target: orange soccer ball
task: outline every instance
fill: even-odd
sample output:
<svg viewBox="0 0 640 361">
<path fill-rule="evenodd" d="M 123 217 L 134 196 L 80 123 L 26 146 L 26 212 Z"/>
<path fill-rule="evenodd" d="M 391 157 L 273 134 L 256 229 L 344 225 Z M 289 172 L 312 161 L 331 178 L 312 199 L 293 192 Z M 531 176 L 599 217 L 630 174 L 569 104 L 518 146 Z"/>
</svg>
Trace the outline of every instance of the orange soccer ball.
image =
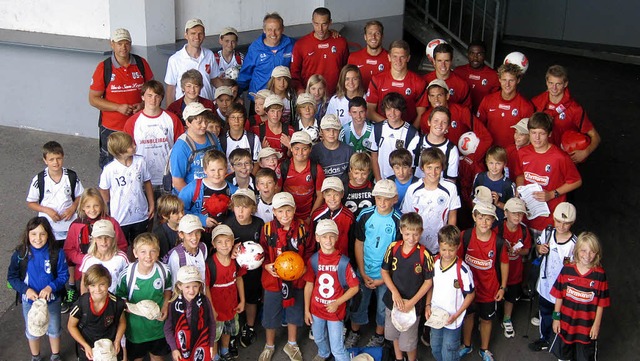
<svg viewBox="0 0 640 361">
<path fill-rule="evenodd" d="M 296 252 L 292 251 L 285 251 L 279 255 L 276 259 L 274 263 L 275 272 L 277 273 L 280 278 L 286 281 L 293 281 L 301 278 L 304 272 L 305 266 L 303 258 Z"/>
</svg>

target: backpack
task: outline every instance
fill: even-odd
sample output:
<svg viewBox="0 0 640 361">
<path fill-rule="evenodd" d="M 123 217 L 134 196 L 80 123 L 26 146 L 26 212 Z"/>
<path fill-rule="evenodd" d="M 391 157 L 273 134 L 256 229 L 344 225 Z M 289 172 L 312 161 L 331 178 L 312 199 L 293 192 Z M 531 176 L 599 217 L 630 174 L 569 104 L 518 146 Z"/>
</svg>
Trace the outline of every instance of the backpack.
<svg viewBox="0 0 640 361">
<path fill-rule="evenodd" d="M 112 70 L 113 66 L 111 56 L 103 61 L 104 65 L 104 81 L 105 87 L 111 82 Z M 133 57 L 144 81 L 146 78 L 144 63 L 141 57 L 135 54 L 131 53 L 130 55 Z"/>
<path fill-rule="evenodd" d="M 76 172 L 70 169 L 66 169 L 67 175 L 69 179 L 70 185 L 71 194 L 70 195 L 72 202 L 76 200 L 75 190 L 77 182 L 78 177 Z M 43 170 L 37 174 L 37 187 L 39 191 L 39 198 L 38 203 L 41 203 L 44 197 L 45 191 L 45 171 Z"/>
<path fill-rule="evenodd" d="M 265 235 L 265 238 L 269 247 L 276 247 L 277 241 L 277 234 L 273 232 L 272 228 L 271 226 L 272 222 L 267 222 L 264 226 L 263 230 Z M 298 228 L 298 238 L 297 236 L 299 246 L 304 245 L 305 241 L 307 237 L 307 233 L 303 222 L 300 222 Z"/>
<path fill-rule="evenodd" d="M 235 51 L 234 52 L 234 57 L 238 66 L 242 66 L 243 62 L 243 54 L 239 52 Z M 221 56 L 219 52 L 213 52 L 215 61 L 219 68 L 221 67 L 220 62 Z"/>
<path fill-rule="evenodd" d="M 456 271 L 458 283 L 459 287 L 460 285 L 460 290 L 464 292 L 464 287 L 463 289 L 464 284 L 462 279 L 461 276 L 461 269 L 463 260 L 459 257 L 457 257 L 456 264 Z M 439 253 L 438 254 L 434 256 L 434 263 L 441 258 Z"/>
<path fill-rule="evenodd" d="M 127 285 L 128 295 L 127 300 L 131 300 L 134 290 L 132 286 L 135 280 L 135 269 L 138 263 L 138 260 L 130 265 L 129 272 L 127 272 L 125 276 Z M 156 261 L 155 263 L 160 271 L 160 274 L 163 287 L 165 283 L 167 275 L 164 264 L 163 265 L 160 261 Z"/>
<path fill-rule="evenodd" d="M 349 258 L 341 254 L 340 258 L 337 271 L 338 275 L 338 279 L 343 289 L 346 290 L 350 288 L 347 283 L 346 276 L 347 265 L 349 264 Z M 310 257 L 310 261 L 315 275 L 317 276 L 318 270 L 319 255 L 317 251 Z"/>
<path fill-rule="evenodd" d="M 23 256 L 18 255 L 19 265 L 19 276 L 20 280 L 25 281 L 27 273 L 27 269 L 30 253 L 27 247 Z M 51 252 L 51 248 L 49 254 L 51 270 L 51 274 L 55 280 L 57 277 L 57 266 L 59 254 L 58 250 L 56 248 L 56 252 Z M 16 291 L 15 306 L 22 302 L 21 294 Z M 8 287 L 11 288 L 10 284 L 7 283 Z"/>
<path fill-rule="evenodd" d="M 402 147 L 406 149 L 409 143 L 417 134 L 417 129 L 409 124 L 408 123 L 407 131 L 405 135 L 404 143 Z M 380 142 L 382 138 L 382 126 L 387 122 L 385 121 L 373 124 L 374 130 L 374 136 L 376 144 L 379 148 Z M 418 149 L 420 148 L 415 148 Z"/>
<path fill-rule="evenodd" d="M 289 159 L 285 159 L 285 160 L 281 162 L 280 167 L 282 183 L 284 187 L 284 182 L 286 181 L 288 172 L 290 167 L 290 164 L 291 160 Z M 310 171 L 313 184 L 315 189 L 315 185 L 317 177 L 317 163 L 312 160 L 308 160 L 310 161 Z M 314 196 L 315 198 L 315 193 Z"/>
<path fill-rule="evenodd" d="M 192 199 L 192 203 L 194 203 L 198 200 L 200 193 L 203 181 L 203 179 L 196 179 L 196 184 L 194 192 Z M 227 194 L 230 198 L 231 194 L 231 189 L 228 189 Z M 228 181 L 227 184 L 228 186 Z"/>
<path fill-rule="evenodd" d="M 501 267 L 499 267 L 500 261 L 500 257 L 502 249 L 504 245 L 504 238 L 497 234 L 496 239 L 496 257 L 495 260 L 497 261 L 492 264 L 497 273 L 499 284 L 501 281 Z M 466 251 L 470 242 L 473 228 L 469 228 L 463 232 L 463 254 L 466 254 Z"/>
<path fill-rule="evenodd" d="M 420 264 L 421 265 L 425 264 L 424 263 L 425 258 L 424 253 L 425 248 L 421 244 L 417 244 L 417 251 L 419 252 Z M 403 242 L 396 241 L 391 244 L 392 248 L 393 246 L 391 253 L 392 256 L 396 254 L 398 250 L 403 244 Z"/>
<path fill-rule="evenodd" d="M 249 150 L 253 159 L 254 156 L 255 140 L 255 134 L 251 132 L 245 130 L 243 136 L 247 135 L 246 136 L 249 144 Z M 220 144 L 223 151 L 226 155 L 227 147 L 227 142 L 228 130 L 222 137 L 218 138 Z"/>
<path fill-rule="evenodd" d="M 165 263 L 168 263 L 169 258 L 173 252 L 177 252 L 179 260 L 179 266 L 181 267 L 186 265 L 186 256 L 184 246 L 180 247 L 179 245 L 170 250 L 165 256 L 162 261 Z M 203 253 L 203 255 L 207 255 L 207 250 L 206 246 L 203 242 L 199 242 L 198 247 L 199 251 Z"/>
<path fill-rule="evenodd" d="M 196 149 L 195 143 L 188 134 L 185 133 L 185 137 L 184 139 L 188 146 L 191 152 L 187 161 L 187 174 L 191 164 L 197 155 L 205 152 L 212 149 L 222 148 L 219 139 L 209 132 L 205 132 L 206 138 L 211 145 L 201 149 Z M 168 155 L 163 176 L 162 185 L 162 190 L 166 192 L 171 192 L 173 188 L 172 181 L 172 176 L 170 167 L 170 163 L 171 153 L 173 151 L 173 147 Z"/>
<path fill-rule="evenodd" d="M 543 259 L 549 254 L 548 254 L 538 256 L 532 261 L 526 285 L 525 294 L 528 296 L 533 296 L 536 291 L 536 286 L 537 282 L 540 277 L 541 270 L 541 266 Z M 549 243 L 554 228 L 552 225 L 548 225 L 545 229 L 545 244 Z M 543 275 L 546 275 L 547 264 L 545 261 L 545 267 Z M 532 247 L 533 252 L 534 247 Z"/>
</svg>

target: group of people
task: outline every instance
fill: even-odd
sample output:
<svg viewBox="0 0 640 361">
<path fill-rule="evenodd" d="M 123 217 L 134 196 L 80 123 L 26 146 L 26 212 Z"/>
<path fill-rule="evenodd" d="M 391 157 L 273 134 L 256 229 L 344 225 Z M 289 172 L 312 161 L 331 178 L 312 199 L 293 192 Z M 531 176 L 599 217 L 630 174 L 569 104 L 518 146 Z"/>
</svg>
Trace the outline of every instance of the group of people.
<svg viewBox="0 0 640 361">
<path fill-rule="evenodd" d="M 516 64 L 503 64 L 495 71 L 484 64 L 485 45 L 474 41 L 468 48 L 469 64 L 452 69 L 453 48 L 444 42 L 434 48 L 434 71 L 423 76 L 409 70 L 410 48 L 404 40 L 392 41 L 388 51 L 382 48 L 383 24 L 373 20 L 364 26 L 365 48 L 350 54 L 346 40 L 331 28 L 331 12 L 319 7 L 312 14 L 313 31 L 297 41 L 284 35 L 284 21 L 276 12 L 264 16 L 263 35 L 251 44 L 246 56 L 236 51 L 238 32 L 229 26 L 221 31 L 219 52 L 204 48 L 205 26 L 199 18 L 185 24 L 186 45 L 169 59 L 164 85 L 155 80 L 146 60 L 131 53 L 131 37 L 127 29 L 117 29 L 111 36 L 112 56 L 96 67 L 88 99 L 100 112 L 100 177 L 97 188 L 84 188 L 77 174 L 63 166 L 64 150 L 53 140 L 42 147 L 46 169 L 32 178 L 26 205 L 40 215 L 30 220 L 9 265 L 8 282 L 21 297 L 32 360 L 41 360 L 39 336 L 49 335 L 53 361 L 60 359 L 61 313 L 71 310 L 67 328 L 76 342 L 79 359 L 93 359 L 108 338 L 112 357 L 159 360 L 171 352 L 174 360 L 227 360 L 239 357 L 238 344 L 247 347 L 256 341 L 257 321 L 264 327 L 266 342 L 259 361 L 270 361 L 275 352 L 276 330 L 283 324 L 287 329 L 284 353 L 293 361 L 302 361 L 297 329 L 307 323 L 318 350 L 313 361 L 349 360 L 348 348 L 359 346 L 361 329 L 369 324 L 369 305 L 375 292 L 375 332 L 366 345 L 379 348 L 391 340 L 395 359 L 416 361 L 418 341 L 430 346 L 435 360 L 457 360 L 471 352 L 475 319 L 479 318 L 480 356 L 486 361 L 495 359 L 488 347 L 499 304 L 505 338 L 515 337 L 512 310 L 523 295 L 531 296 L 526 281 L 532 273 L 539 298 L 540 339 L 529 345 L 534 352 L 552 348 L 558 359 L 593 360 L 604 307 L 610 305 L 599 240 L 593 233 L 572 234 L 577 212 L 566 196 L 583 183 L 577 168 L 597 147 L 601 139 L 582 107 L 569 95 L 567 69 L 552 65 L 545 76 L 548 90 L 529 101 L 516 90 L 524 69 Z M 306 266 L 302 278 L 290 281 L 279 278 L 275 260 L 285 250 L 300 253 Z M 261 244 L 265 254 L 261 268 L 242 268 L 235 260 L 247 240 Z M 566 131 L 577 131 L 589 137 L 588 148 L 567 153 L 559 147 Z M 48 302 L 48 324 L 43 324 L 30 309 L 40 298 Z M 241 97 L 247 89 L 249 105 Z"/>
</svg>

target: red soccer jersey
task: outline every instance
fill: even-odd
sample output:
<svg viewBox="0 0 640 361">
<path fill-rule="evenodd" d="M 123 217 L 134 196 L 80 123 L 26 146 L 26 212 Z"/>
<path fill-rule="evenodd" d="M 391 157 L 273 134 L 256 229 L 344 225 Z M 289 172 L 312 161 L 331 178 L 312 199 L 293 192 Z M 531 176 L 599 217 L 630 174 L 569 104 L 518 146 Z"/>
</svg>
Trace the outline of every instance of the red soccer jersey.
<svg viewBox="0 0 640 361">
<path fill-rule="evenodd" d="M 265 122 L 265 135 L 264 140 L 265 138 L 269 144 L 269 147 L 273 148 L 279 152 L 283 155 L 287 155 L 287 147 L 283 146 L 280 140 L 282 133 L 276 134 L 271 130 L 267 122 Z M 289 137 L 291 137 L 294 131 L 292 127 L 284 125 L 283 123 L 282 127 L 283 131 L 287 127 Z M 257 126 L 252 129 L 255 130 L 254 134 L 260 136 L 260 130 Z M 264 139 L 259 139 L 262 141 Z"/>
<path fill-rule="evenodd" d="M 335 247 L 342 255 L 349 256 L 348 250 L 349 246 L 349 239 L 350 231 L 355 222 L 355 218 L 352 212 L 345 206 L 343 206 L 339 209 L 335 211 L 331 211 L 325 203 L 312 213 L 312 224 L 315 226 L 321 219 L 330 219 L 336 222 L 339 231 L 338 236 L 338 240 L 335 245 Z M 315 229 L 310 230 L 311 238 L 315 243 Z"/>
<path fill-rule="evenodd" d="M 366 96 L 367 103 L 377 104 L 377 112 L 381 115 L 386 118 L 384 111 L 382 109 L 382 101 L 385 95 L 392 92 L 396 92 L 400 94 L 405 98 L 407 107 L 401 118 L 410 124 L 413 124 L 417 116 L 416 107 L 425 107 L 429 104 L 426 98 L 426 84 L 420 76 L 410 71 L 409 70 L 404 79 L 400 80 L 394 80 L 389 70 L 373 76 L 370 82 Z"/>
<path fill-rule="evenodd" d="M 500 90 L 499 78 L 496 71 L 485 65 L 479 69 L 474 69 L 468 64 L 454 68 L 454 73 L 466 81 L 469 87 L 472 105 L 471 109 L 475 113 L 484 97 L 490 94 Z"/>
<path fill-rule="evenodd" d="M 532 99 L 536 111 L 542 111 L 552 116 L 553 120 L 553 132 L 551 133 L 550 142 L 560 147 L 562 134 L 568 130 L 574 130 L 582 133 L 586 133 L 593 129 L 593 125 L 583 108 L 571 98 L 568 88 L 565 88 L 563 97 L 559 103 L 555 104 L 550 102 L 548 92 L 540 94 Z"/>
<path fill-rule="evenodd" d="M 507 226 L 506 221 L 503 221 L 503 239 L 510 244 L 510 248 L 514 246 L 520 241 L 523 245 L 522 249 L 531 249 L 531 237 L 527 229 L 525 228 L 526 231 L 523 236 L 522 225 L 517 225 L 514 232 L 510 231 Z M 509 253 L 509 274 L 507 282 L 507 286 L 514 285 L 519 285 L 523 279 L 523 262 L 522 257 L 518 254 L 513 254 Z M 493 230 L 497 232 L 497 226 Z"/>
<path fill-rule="evenodd" d="M 316 163 L 317 171 L 315 185 L 311 176 L 310 165 L 310 160 L 302 172 L 297 172 L 292 161 L 287 174 L 287 180 L 280 179 L 278 183 L 283 191 L 291 193 L 295 201 L 296 205 L 295 217 L 301 219 L 305 220 L 310 216 L 315 198 L 315 191 L 320 189 L 325 178 L 324 171 L 320 165 Z"/>
<path fill-rule="evenodd" d="M 507 156 L 507 162 L 505 170 L 506 173 L 508 170 L 508 176 L 511 181 L 515 183 L 517 177 L 523 174 L 522 167 L 519 159 L 518 150 L 515 144 L 511 144 L 506 148 Z"/>
<path fill-rule="evenodd" d="M 235 309 L 238 304 L 238 293 L 236 279 L 245 275 L 247 271 L 243 268 L 238 266 L 235 260 L 232 259 L 229 265 L 225 266 L 220 263 L 216 254 L 212 254 L 212 261 L 215 262 L 216 272 L 216 278 L 214 282 L 211 282 L 211 271 L 207 266 L 205 279 L 206 285 L 214 284 L 210 289 L 211 295 L 215 295 L 211 299 L 214 309 L 217 313 L 216 321 L 228 321 L 233 319 L 236 314 Z"/>
<path fill-rule="evenodd" d="M 368 53 L 366 47 L 356 52 L 350 54 L 348 60 L 348 64 L 356 65 L 359 69 L 361 74 L 361 82 L 364 89 L 368 89 L 370 81 L 373 76 L 391 68 L 387 51 L 383 49 L 377 56 L 373 56 Z"/>
<path fill-rule="evenodd" d="M 530 117 L 533 113 L 534 109 L 532 103 L 518 93 L 513 99 L 507 101 L 503 99 L 500 91 L 486 96 L 480 105 L 476 115 L 479 120 L 486 125 L 493 138 L 493 143 L 504 148 L 514 143 L 514 129 L 510 127 L 516 124 L 522 119 Z"/>
<path fill-rule="evenodd" d="M 335 90 L 338 82 L 339 74 L 342 68 L 347 62 L 349 55 L 348 43 L 344 37 L 334 38 L 331 36 L 324 40 L 319 40 L 315 37 L 313 31 L 295 42 L 290 68 L 294 87 L 299 90 L 305 90 L 308 79 L 315 74 L 321 74 L 325 79 L 327 83 L 326 94 L 328 98 L 335 94 Z"/>
<path fill-rule="evenodd" d="M 314 271 L 310 261 L 307 262 L 307 271 L 303 277 L 304 281 L 309 282 L 314 284 L 313 290 L 310 303 L 310 312 L 315 316 L 328 321 L 343 321 L 346 314 L 346 308 L 347 302 L 340 305 L 335 313 L 330 313 L 326 311 L 326 305 L 342 296 L 345 291 L 340 283 L 338 273 L 338 266 L 341 256 L 340 252 L 334 252 L 328 255 L 319 250 L 318 255 L 318 268 L 317 273 Z M 346 271 L 346 279 L 348 287 L 355 287 L 360 285 L 355 273 L 350 264 L 347 264 Z"/>
<path fill-rule="evenodd" d="M 167 111 L 172 113 L 176 115 L 183 125 L 185 124 L 185 120 L 183 118 L 183 112 L 186 105 L 184 102 L 184 96 L 170 104 L 167 108 Z M 201 103 L 204 107 L 210 109 L 214 111 L 216 109 L 214 104 L 211 100 L 198 96 L 197 102 Z"/>
<path fill-rule="evenodd" d="M 549 149 L 544 153 L 537 153 L 531 144 L 518 150 L 520 160 L 524 174 L 525 184 L 536 183 L 540 184 L 545 191 L 552 191 L 566 183 L 571 184 L 580 181 L 581 177 L 575 165 L 567 154 L 555 145 L 551 145 Z M 558 197 L 550 200 L 547 203 L 550 210 L 550 215 L 546 217 L 538 217 L 529 221 L 529 226 L 534 229 L 539 230 L 543 230 L 548 225 L 553 225 L 553 219 L 552 215 L 557 205 L 562 202 L 566 201 L 566 194 L 563 194 Z"/>
<path fill-rule="evenodd" d="M 474 279 L 474 283 L 476 287 L 476 292 L 475 301 L 480 303 L 493 302 L 500 285 L 496 268 L 500 267 L 500 263 L 508 263 L 509 259 L 507 251 L 507 246 L 503 245 L 501 253 L 498 262 L 496 254 L 497 250 L 496 243 L 496 233 L 492 232 L 489 241 L 484 242 L 477 239 L 475 228 L 464 231 L 467 232 L 472 232 L 469 244 L 465 251 L 464 246 L 458 247 L 458 256 L 462 258 L 470 266 Z M 461 234 L 461 243 L 463 243 L 463 234 Z"/>
<path fill-rule="evenodd" d="M 449 89 L 450 98 L 449 99 L 449 103 L 454 103 L 459 104 L 467 108 L 471 109 L 471 99 L 470 95 L 469 86 L 465 80 L 456 74 L 451 71 L 449 77 L 445 81 Z M 423 77 L 427 84 L 428 84 L 437 78 L 435 71 L 427 74 Z"/>
<path fill-rule="evenodd" d="M 104 62 L 100 62 L 93 74 L 90 89 L 94 91 L 104 91 L 103 98 L 111 102 L 119 104 L 136 104 L 142 102 L 140 90 L 145 81 L 153 79 L 153 73 L 146 60 L 142 59 L 143 64 L 145 71 L 145 78 L 142 77 L 139 68 L 140 64 L 136 64 L 131 56 L 132 61 L 128 67 L 119 66 L 112 56 L 112 79 L 107 86 L 104 82 Z M 129 116 L 120 113 L 116 111 L 101 111 L 102 115 L 102 125 L 106 128 L 117 131 L 122 131 L 125 123 Z"/>
</svg>

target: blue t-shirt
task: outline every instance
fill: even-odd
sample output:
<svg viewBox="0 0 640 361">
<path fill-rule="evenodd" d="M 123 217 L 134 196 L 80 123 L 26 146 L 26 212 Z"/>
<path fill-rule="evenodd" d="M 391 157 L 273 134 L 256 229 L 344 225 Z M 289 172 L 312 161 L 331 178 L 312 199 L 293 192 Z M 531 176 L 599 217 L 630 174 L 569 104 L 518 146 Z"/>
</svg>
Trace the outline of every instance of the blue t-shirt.
<svg viewBox="0 0 640 361">
<path fill-rule="evenodd" d="M 352 148 L 344 143 L 340 141 L 338 148 L 334 150 L 330 150 L 321 142 L 314 145 L 311 151 L 310 159 L 320 165 L 323 169 L 325 177 L 333 177 L 331 176 L 339 177 L 343 182 L 348 180 L 348 173 L 350 157 L 354 152 Z"/>
<path fill-rule="evenodd" d="M 481 172 L 476 175 L 473 185 L 473 190 L 479 186 L 484 186 L 497 193 L 499 197 L 499 201 L 505 203 L 511 198 L 515 196 L 515 185 L 508 177 L 504 176 L 499 180 L 494 181 L 489 178 L 487 172 Z M 504 220 L 504 210 L 496 207 L 497 224 Z"/>
<path fill-rule="evenodd" d="M 413 176 L 410 180 L 405 183 L 401 183 L 396 177 L 395 175 L 386 178 L 395 182 L 398 194 L 398 202 L 393 207 L 400 212 L 402 204 L 406 194 L 407 190 L 411 184 L 420 181 L 420 178 Z"/>
<path fill-rule="evenodd" d="M 170 161 L 170 165 L 172 177 L 183 178 L 186 184 L 190 183 L 195 179 L 205 178 L 202 162 L 204 154 L 208 149 L 216 149 L 222 151 L 222 150 L 216 136 L 211 134 L 216 141 L 215 146 L 211 143 L 208 137 L 205 137 L 205 143 L 201 144 L 194 141 L 196 152 L 193 162 L 189 163 L 189 159 L 192 152 L 184 137 L 180 137 L 171 150 Z"/>
<path fill-rule="evenodd" d="M 395 209 L 387 215 L 381 215 L 377 210 L 377 206 L 372 206 L 362 210 L 356 221 L 356 225 L 355 236 L 357 240 L 364 242 L 363 255 L 365 274 L 374 279 L 381 279 L 381 268 L 384 256 L 389 245 L 393 242 L 401 238 L 399 230 L 399 225 L 401 214 Z"/>
</svg>

